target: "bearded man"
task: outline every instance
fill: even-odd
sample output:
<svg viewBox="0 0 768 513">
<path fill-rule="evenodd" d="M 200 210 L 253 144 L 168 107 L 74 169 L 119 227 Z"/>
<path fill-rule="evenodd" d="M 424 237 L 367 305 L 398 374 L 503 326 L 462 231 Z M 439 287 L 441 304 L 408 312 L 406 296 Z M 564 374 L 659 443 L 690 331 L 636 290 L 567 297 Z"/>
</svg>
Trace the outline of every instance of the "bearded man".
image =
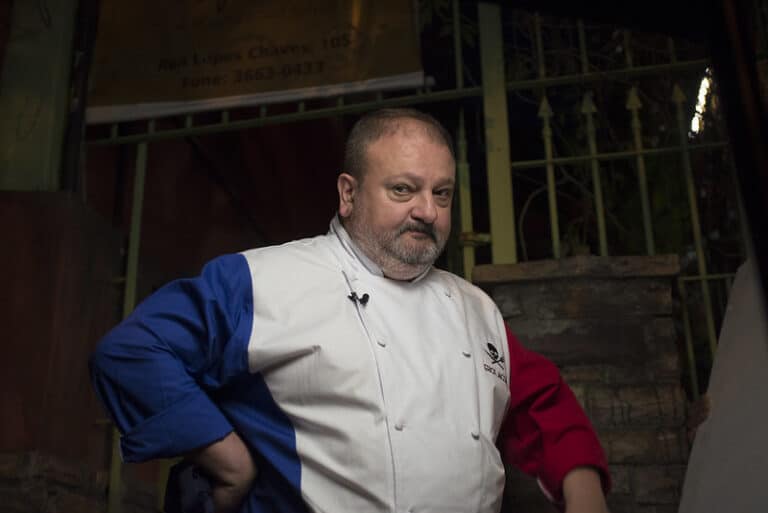
<svg viewBox="0 0 768 513">
<path fill-rule="evenodd" d="M 415 513 L 495 513 L 501 509 L 505 460 L 536 476 L 546 495 L 569 512 L 606 512 L 603 493 L 610 485 L 603 451 L 583 411 L 551 363 L 521 347 L 506 327 L 495 305 L 482 291 L 457 276 L 432 267 L 449 237 L 456 168 L 449 134 L 433 117 L 411 109 L 386 109 L 366 115 L 353 127 L 346 145 L 344 171 L 338 177 L 339 210 L 326 235 L 220 257 L 209 263 L 198 278 L 172 282 L 146 300 L 102 341 L 92 359 L 94 386 L 122 433 L 121 448 L 126 462 L 182 455 L 195 464 L 212 483 L 212 502 L 218 512 Z"/>
</svg>

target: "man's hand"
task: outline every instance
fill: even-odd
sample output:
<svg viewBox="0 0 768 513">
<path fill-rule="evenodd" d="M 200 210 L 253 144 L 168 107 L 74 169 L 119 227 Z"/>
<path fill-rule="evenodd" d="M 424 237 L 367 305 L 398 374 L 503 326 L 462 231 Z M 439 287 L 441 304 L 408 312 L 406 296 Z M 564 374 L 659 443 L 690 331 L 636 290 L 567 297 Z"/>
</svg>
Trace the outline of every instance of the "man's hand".
<svg viewBox="0 0 768 513">
<path fill-rule="evenodd" d="M 566 508 L 566 513 L 607 513 L 608 511 L 603 493 L 599 474 L 591 468 L 587 467 L 577 467 L 570 471 L 565 477 L 563 483 L 563 492 Z"/>
<path fill-rule="evenodd" d="M 236 433 L 232 432 L 224 438 L 189 455 L 189 459 L 196 465 L 200 467 L 211 481 L 213 500 L 216 513 L 234 513 L 242 503 L 250 489 L 258 473 L 249 451 L 241 439 Z"/>
</svg>

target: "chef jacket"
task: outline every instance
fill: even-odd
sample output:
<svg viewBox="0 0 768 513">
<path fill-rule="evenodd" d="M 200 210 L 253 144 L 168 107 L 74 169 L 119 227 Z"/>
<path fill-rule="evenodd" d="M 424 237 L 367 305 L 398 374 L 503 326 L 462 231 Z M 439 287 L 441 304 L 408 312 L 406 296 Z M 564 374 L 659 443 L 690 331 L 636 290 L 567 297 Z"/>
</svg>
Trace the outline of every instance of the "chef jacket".
<svg viewBox="0 0 768 513">
<path fill-rule="evenodd" d="M 498 513 L 504 485 L 503 458 L 538 478 L 543 489 L 555 502 L 561 499 L 561 480 L 572 467 L 586 465 L 599 469 L 607 486 L 605 458 L 588 420 L 552 363 L 522 348 L 507 329 L 497 308 L 483 291 L 454 275 L 432 267 L 412 281 L 390 280 L 357 248 L 336 217 L 327 235 L 217 258 L 205 266 L 200 277 L 175 281 L 153 294 L 102 340 L 90 363 L 95 388 L 122 433 L 120 445 L 125 462 L 182 455 L 237 432 L 251 451 L 259 472 L 256 482 L 241 508 L 241 512 L 323 512 Z"/>
</svg>

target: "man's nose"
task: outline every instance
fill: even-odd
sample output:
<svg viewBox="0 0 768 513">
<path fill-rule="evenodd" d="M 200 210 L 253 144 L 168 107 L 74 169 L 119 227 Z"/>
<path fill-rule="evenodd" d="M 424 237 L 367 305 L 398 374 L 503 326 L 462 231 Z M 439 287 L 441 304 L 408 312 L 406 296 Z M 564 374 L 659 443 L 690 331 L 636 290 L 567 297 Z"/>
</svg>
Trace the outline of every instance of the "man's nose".
<svg viewBox="0 0 768 513">
<path fill-rule="evenodd" d="M 412 217 L 421 221 L 427 224 L 431 224 L 435 222 L 438 214 L 438 209 L 435 201 L 431 194 L 422 194 L 417 197 L 411 213 Z"/>
</svg>

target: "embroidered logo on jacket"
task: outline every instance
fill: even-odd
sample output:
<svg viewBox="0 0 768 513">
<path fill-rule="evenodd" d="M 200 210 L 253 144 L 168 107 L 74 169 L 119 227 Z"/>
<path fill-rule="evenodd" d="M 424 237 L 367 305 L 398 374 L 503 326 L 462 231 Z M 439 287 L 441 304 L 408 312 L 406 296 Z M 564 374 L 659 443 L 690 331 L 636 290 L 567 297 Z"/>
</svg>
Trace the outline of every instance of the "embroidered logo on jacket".
<svg viewBox="0 0 768 513">
<path fill-rule="evenodd" d="M 507 379 L 504 366 L 505 360 L 503 354 L 500 354 L 497 348 L 492 343 L 487 343 L 487 348 L 485 352 L 491 363 L 484 362 L 483 365 L 485 371 L 496 376 L 505 383 L 507 383 Z M 498 369 L 495 367 L 498 366 Z"/>
</svg>

